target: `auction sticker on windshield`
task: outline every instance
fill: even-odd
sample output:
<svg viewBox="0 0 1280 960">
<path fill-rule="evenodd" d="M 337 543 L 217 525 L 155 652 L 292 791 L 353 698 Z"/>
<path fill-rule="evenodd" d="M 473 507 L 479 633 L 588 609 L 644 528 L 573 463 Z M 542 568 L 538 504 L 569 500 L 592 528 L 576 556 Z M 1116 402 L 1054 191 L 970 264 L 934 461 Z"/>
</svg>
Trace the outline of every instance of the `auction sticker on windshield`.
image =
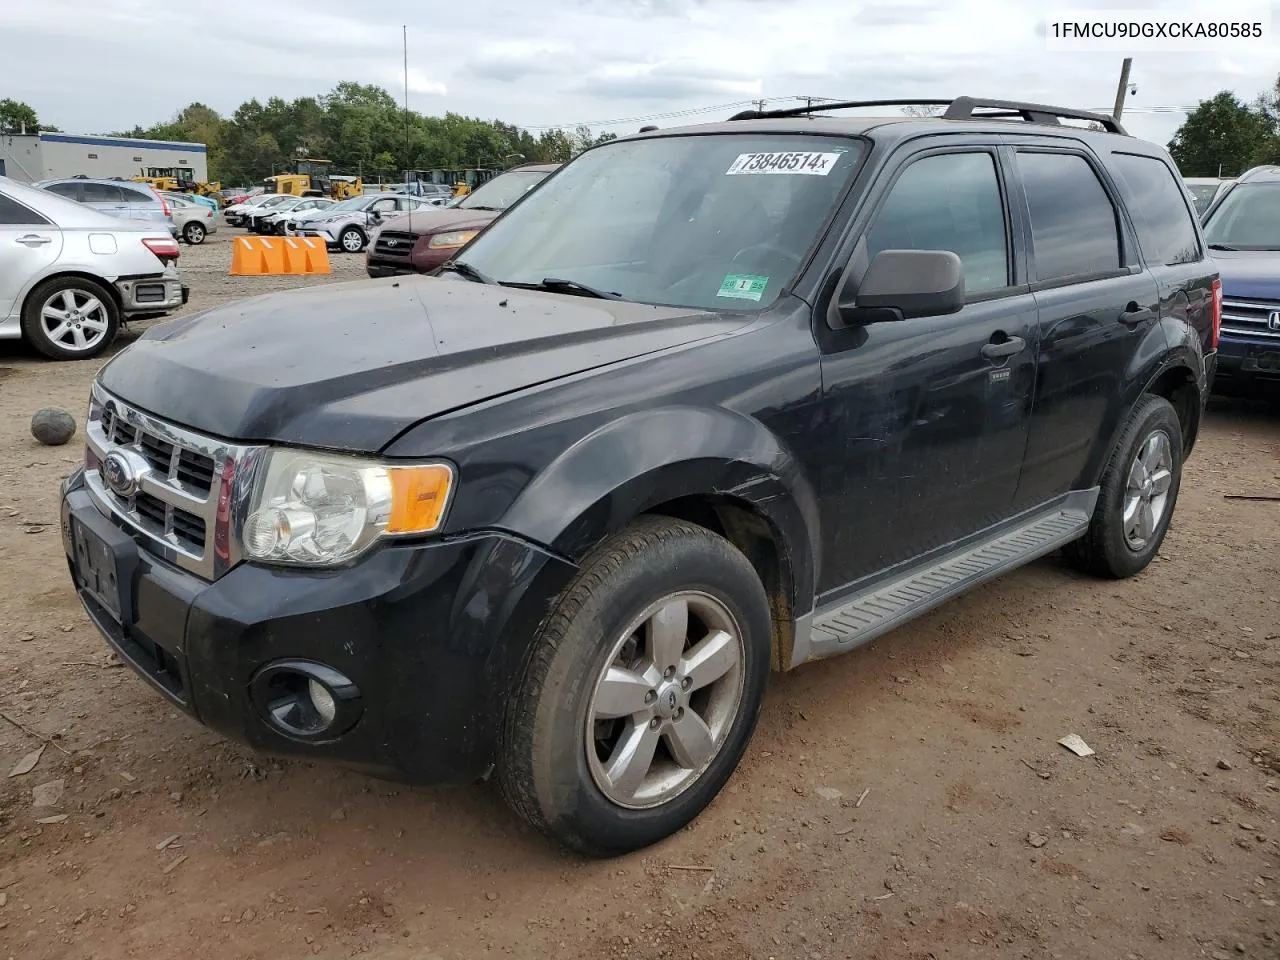
<svg viewBox="0 0 1280 960">
<path fill-rule="evenodd" d="M 781 174 L 826 176 L 831 172 L 841 154 L 836 152 L 766 152 L 740 154 L 726 171 L 726 175 L 763 174 Z"/>
<path fill-rule="evenodd" d="M 769 280 L 768 276 L 732 274 L 728 274 L 724 279 L 716 296 L 722 297 L 760 301 Z"/>
</svg>

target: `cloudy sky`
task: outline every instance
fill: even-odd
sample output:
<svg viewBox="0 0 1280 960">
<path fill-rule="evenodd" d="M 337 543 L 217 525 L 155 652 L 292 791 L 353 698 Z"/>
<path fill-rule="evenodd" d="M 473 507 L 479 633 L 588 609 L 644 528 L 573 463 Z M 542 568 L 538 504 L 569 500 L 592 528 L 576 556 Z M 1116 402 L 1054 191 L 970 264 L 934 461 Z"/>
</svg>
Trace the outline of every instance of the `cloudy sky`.
<svg viewBox="0 0 1280 960">
<path fill-rule="evenodd" d="M 315 95 L 346 79 L 381 84 L 403 95 L 401 24 L 408 25 L 410 106 L 425 113 L 453 111 L 537 127 L 626 120 L 607 129 L 628 132 L 640 117 L 691 110 L 693 119 L 724 117 L 734 109 L 719 106 L 761 97 L 809 96 L 851 98 L 982 96 L 1027 99 L 1094 109 L 1113 103 L 1122 53 L 1047 51 L 1044 37 L 1046 8 L 1033 0 L 473 0 L 464 4 L 420 0 L 228 0 L 206 6 L 138 0 L 0 0 L 0 94 L 31 103 L 43 120 L 74 133 L 107 132 L 166 119 L 188 102 L 201 101 L 227 114 L 245 99 Z M 1275 82 L 1280 48 L 1136 54 L 1132 79 L 1139 86 L 1125 122 L 1138 135 L 1164 143 L 1181 122 L 1181 114 L 1143 111 L 1189 105 L 1227 88 L 1248 99 Z M 1205 8 L 1206 0 L 1127 0 L 1114 6 L 1182 12 Z M 1216 0 L 1211 11 L 1259 10 L 1257 0 Z M 1107 5 L 1096 0 L 1076 0 L 1054 6 L 1074 10 Z M 1262 8 L 1280 29 L 1280 5 Z M 199 10 L 181 27 L 180 9 Z"/>
</svg>

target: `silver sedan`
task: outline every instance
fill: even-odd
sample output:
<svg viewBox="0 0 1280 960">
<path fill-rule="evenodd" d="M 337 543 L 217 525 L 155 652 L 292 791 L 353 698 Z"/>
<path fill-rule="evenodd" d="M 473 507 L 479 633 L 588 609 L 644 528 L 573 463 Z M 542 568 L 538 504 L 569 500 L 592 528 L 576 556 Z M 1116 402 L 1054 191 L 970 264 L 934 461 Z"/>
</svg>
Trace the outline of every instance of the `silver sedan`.
<svg viewBox="0 0 1280 960">
<path fill-rule="evenodd" d="M 125 320 L 164 315 L 187 302 L 188 289 L 181 281 L 177 265 L 180 250 L 167 225 L 124 220 L 95 211 L 86 206 L 0 176 L 0 339 L 24 339 L 45 356 L 59 360 L 88 359 L 107 350 Z"/>
</svg>

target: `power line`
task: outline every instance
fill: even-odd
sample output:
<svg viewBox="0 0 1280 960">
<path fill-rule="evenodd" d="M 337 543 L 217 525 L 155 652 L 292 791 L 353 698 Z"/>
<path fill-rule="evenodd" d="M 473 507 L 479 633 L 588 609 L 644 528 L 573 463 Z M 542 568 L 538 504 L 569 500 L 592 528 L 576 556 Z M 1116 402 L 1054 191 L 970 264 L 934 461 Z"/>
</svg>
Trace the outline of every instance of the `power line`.
<svg viewBox="0 0 1280 960">
<path fill-rule="evenodd" d="M 645 122 L 655 120 L 675 118 L 734 109 L 757 105 L 762 102 L 798 99 L 794 97 L 776 96 L 776 97 L 759 98 L 654 114 L 601 121 L 525 126 L 530 130 L 544 130 L 573 128 L 578 126 L 601 127 Z M 816 97 L 811 99 L 829 99 Z"/>
</svg>

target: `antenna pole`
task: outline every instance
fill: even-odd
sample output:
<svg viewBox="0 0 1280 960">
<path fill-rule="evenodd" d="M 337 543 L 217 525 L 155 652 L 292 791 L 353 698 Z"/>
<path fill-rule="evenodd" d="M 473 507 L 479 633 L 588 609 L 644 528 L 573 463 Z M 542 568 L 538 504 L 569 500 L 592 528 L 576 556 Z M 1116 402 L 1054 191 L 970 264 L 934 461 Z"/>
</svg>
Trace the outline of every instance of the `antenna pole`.
<svg viewBox="0 0 1280 960">
<path fill-rule="evenodd" d="M 1121 118 L 1127 94 L 1130 72 L 1132 64 L 1132 58 L 1124 58 L 1121 71 L 1113 112 L 1114 119 L 1119 122 Z"/>
</svg>

